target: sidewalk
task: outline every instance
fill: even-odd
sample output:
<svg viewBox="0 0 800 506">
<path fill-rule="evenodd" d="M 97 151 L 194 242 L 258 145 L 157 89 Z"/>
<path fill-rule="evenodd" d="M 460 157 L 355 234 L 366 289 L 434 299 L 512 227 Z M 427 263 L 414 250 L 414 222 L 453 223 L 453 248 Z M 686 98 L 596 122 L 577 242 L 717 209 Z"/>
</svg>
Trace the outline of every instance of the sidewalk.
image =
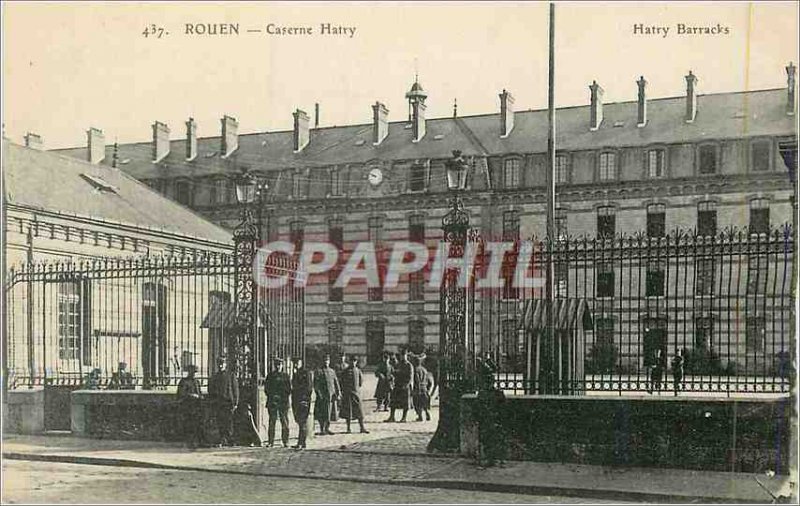
<svg viewBox="0 0 800 506">
<path fill-rule="evenodd" d="M 425 447 L 435 429 L 436 416 L 432 422 L 383 423 L 386 413 L 370 413 L 367 424 L 370 434 L 343 434 L 344 423 L 333 423 L 334 436 L 316 437 L 309 442 L 309 450 L 301 451 L 284 448 L 235 448 L 190 450 L 174 443 L 88 439 L 62 435 L 30 436 L 6 435 L 3 439 L 3 458 L 41 460 L 116 466 L 149 467 L 281 477 L 304 478 L 514 493 L 565 496 L 640 502 L 744 502 L 769 503 L 773 500 L 768 490 L 776 496 L 788 489 L 787 478 L 750 474 L 640 468 L 610 468 L 597 466 L 527 462 L 508 462 L 501 466 L 487 469 L 477 467 L 472 460 L 458 457 L 426 454 Z"/>
</svg>

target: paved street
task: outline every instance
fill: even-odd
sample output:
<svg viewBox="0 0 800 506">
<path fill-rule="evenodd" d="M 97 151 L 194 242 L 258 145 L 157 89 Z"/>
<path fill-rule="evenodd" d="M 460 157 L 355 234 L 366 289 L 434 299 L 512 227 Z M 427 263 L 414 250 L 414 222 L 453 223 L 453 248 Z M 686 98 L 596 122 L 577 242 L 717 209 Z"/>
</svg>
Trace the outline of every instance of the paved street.
<svg viewBox="0 0 800 506">
<path fill-rule="evenodd" d="M 3 465 L 3 502 L 8 504 L 31 503 L 86 503 L 91 504 L 124 503 L 582 503 L 599 501 L 555 496 L 545 496 L 390 485 L 365 484 L 345 481 L 233 475 L 224 473 L 210 472 L 162 470 L 59 463 L 4 460 Z"/>
</svg>

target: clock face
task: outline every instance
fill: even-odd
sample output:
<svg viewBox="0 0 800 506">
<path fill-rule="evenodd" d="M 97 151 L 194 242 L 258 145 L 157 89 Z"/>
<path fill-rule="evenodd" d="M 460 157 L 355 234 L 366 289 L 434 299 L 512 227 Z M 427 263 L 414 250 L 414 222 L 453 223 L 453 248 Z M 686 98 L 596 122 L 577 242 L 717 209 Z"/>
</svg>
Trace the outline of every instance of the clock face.
<svg viewBox="0 0 800 506">
<path fill-rule="evenodd" d="M 369 183 L 373 186 L 377 186 L 382 182 L 383 176 L 381 170 L 377 168 L 373 168 L 368 175 L 368 179 Z"/>
</svg>

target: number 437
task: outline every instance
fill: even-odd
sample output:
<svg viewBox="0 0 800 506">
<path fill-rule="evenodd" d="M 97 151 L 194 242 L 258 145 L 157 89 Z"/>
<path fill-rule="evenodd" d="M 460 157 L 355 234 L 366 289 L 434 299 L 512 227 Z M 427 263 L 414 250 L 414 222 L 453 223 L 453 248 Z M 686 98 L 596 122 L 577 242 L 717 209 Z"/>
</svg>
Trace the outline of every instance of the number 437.
<svg viewBox="0 0 800 506">
<path fill-rule="evenodd" d="M 153 36 L 157 38 L 163 38 L 161 37 L 167 34 L 167 33 L 163 27 L 159 27 L 154 24 L 150 24 L 152 25 L 146 26 L 142 33 L 142 35 L 146 37 Z"/>
</svg>

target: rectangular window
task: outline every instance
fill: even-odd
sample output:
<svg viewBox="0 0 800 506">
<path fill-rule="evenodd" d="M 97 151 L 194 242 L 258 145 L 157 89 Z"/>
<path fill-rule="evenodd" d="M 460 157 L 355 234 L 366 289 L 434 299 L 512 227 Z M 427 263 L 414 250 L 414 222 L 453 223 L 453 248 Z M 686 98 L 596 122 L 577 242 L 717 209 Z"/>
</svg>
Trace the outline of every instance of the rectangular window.
<svg viewBox="0 0 800 506">
<path fill-rule="evenodd" d="M 768 262 L 767 255 L 751 254 L 748 257 L 748 274 L 747 294 L 754 295 L 761 295 L 765 294 L 767 290 L 768 272 Z"/>
<path fill-rule="evenodd" d="M 289 241 L 295 245 L 295 255 L 299 254 L 302 249 L 302 247 L 304 240 L 304 223 L 301 221 L 292 221 L 290 224 L 290 236 Z"/>
<path fill-rule="evenodd" d="M 178 181 L 176 184 L 176 198 L 177 202 L 186 206 L 190 206 L 192 202 L 191 201 L 191 194 L 190 183 L 187 181 Z"/>
<path fill-rule="evenodd" d="M 697 227 L 698 234 L 702 236 L 711 236 L 716 235 L 717 229 L 717 207 L 715 202 L 707 201 L 698 204 Z"/>
<path fill-rule="evenodd" d="M 509 189 L 514 189 L 519 187 L 520 179 L 520 160 L 516 159 L 510 159 L 504 161 L 504 188 Z"/>
<path fill-rule="evenodd" d="M 376 255 L 379 264 L 378 268 L 380 272 L 383 267 L 381 264 L 381 255 L 380 246 L 382 231 L 382 218 L 379 216 L 373 216 L 368 219 L 368 239 L 375 245 Z M 368 287 L 368 301 L 383 301 L 383 291 L 382 286 Z"/>
<path fill-rule="evenodd" d="M 771 142 L 767 140 L 753 142 L 751 145 L 751 164 L 752 170 L 761 172 L 770 170 L 771 162 Z"/>
<path fill-rule="evenodd" d="M 412 165 L 410 171 L 410 177 L 409 186 L 411 191 L 414 192 L 425 191 L 426 167 L 423 165 Z"/>
<path fill-rule="evenodd" d="M 712 344 L 713 328 L 713 319 L 709 316 L 704 316 L 695 318 L 695 337 L 694 342 L 695 348 L 703 350 L 709 350 Z"/>
<path fill-rule="evenodd" d="M 567 297 L 568 293 L 568 264 L 564 262 L 559 262 L 554 264 L 554 279 L 556 291 L 556 295 L 559 297 Z"/>
<path fill-rule="evenodd" d="M 409 301 L 424 301 L 425 297 L 424 288 L 424 273 L 420 271 L 409 273 Z"/>
<path fill-rule="evenodd" d="M 596 341 L 599 346 L 606 347 L 614 346 L 614 319 L 610 317 L 598 317 L 596 326 L 597 332 L 597 337 Z"/>
<path fill-rule="evenodd" d="M 756 316 L 754 317 L 748 317 L 746 321 L 746 347 L 747 351 L 764 351 L 765 340 L 766 321 L 764 316 Z"/>
<path fill-rule="evenodd" d="M 344 331 L 344 322 L 339 320 L 328 321 L 328 344 L 332 346 L 336 346 L 341 347 L 344 341 L 343 337 Z"/>
<path fill-rule="evenodd" d="M 519 215 L 517 211 L 505 211 L 503 215 L 503 241 L 516 241 L 519 237 L 520 226 Z"/>
<path fill-rule="evenodd" d="M 335 283 L 341 273 L 341 267 L 335 266 L 329 272 L 329 279 L 328 300 L 331 302 L 343 302 L 343 287 L 336 287 Z"/>
<path fill-rule="evenodd" d="M 611 262 L 598 262 L 597 264 L 596 297 L 614 297 L 614 282 L 615 274 Z"/>
<path fill-rule="evenodd" d="M 653 149 L 646 152 L 647 160 L 648 176 L 651 178 L 660 178 L 664 176 L 665 168 L 665 151 L 662 149 Z"/>
<path fill-rule="evenodd" d="M 705 145 L 700 147 L 699 152 L 699 174 L 715 174 L 717 171 L 717 147 L 713 145 Z"/>
<path fill-rule="evenodd" d="M 417 243 L 425 243 L 425 219 L 423 215 L 414 215 L 409 218 L 409 241 Z"/>
<path fill-rule="evenodd" d="M 566 240 L 568 236 L 568 225 L 567 210 L 562 208 L 556 208 L 555 212 L 554 221 L 555 226 L 556 236 L 558 240 Z"/>
<path fill-rule="evenodd" d="M 214 194 L 215 198 L 214 203 L 221 205 L 228 203 L 228 181 L 224 179 L 220 179 L 215 182 L 215 190 Z"/>
<path fill-rule="evenodd" d="M 665 274 L 665 266 L 663 261 L 651 259 L 647 262 L 646 283 L 646 296 L 664 296 Z"/>
<path fill-rule="evenodd" d="M 502 335 L 503 339 L 502 344 L 503 348 L 501 353 L 505 363 L 506 370 L 514 370 L 517 363 L 517 357 L 522 357 L 517 321 L 516 319 L 507 319 L 502 322 Z"/>
<path fill-rule="evenodd" d="M 652 204 L 647 206 L 647 236 L 653 238 L 665 237 L 665 206 L 662 204 Z"/>
<path fill-rule="evenodd" d="M 612 237 L 616 234 L 615 219 L 615 208 L 610 206 L 603 207 L 599 207 L 597 211 L 597 235 L 600 237 Z"/>
<path fill-rule="evenodd" d="M 343 191 L 342 178 L 341 171 L 337 168 L 335 168 L 330 170 L 330 196 L 339 196 L 343 195 Z"/>
<path fill-rule="evenodd" d="M 59 360 L 79 360 L 82 319 L 80 289 L 80 284 L 73 282 L 65 282 L 58 285 L 58 326 Z"/>
<path fill-rule="evenodd" d="M 569 168 L 568 159 L 567 155 L 557 155 L 555 162 L 556 163 L 555 170 L 555 180 L 556 184 L 563 184 L 569 182 Z"/>
<path fill-rule="evenodd" d="M 301 174 L 293 171 L 292 176 L 292 195 L 294 198 L 298 198 L 302 196 L 302 181 Z"/>
<path fill-rule="evenodd" d="M 766 199 L 753 199 L 750 203 L 750 211 L 749 232 L 752 234 L 765 234 L 769 233 L 769 225 L 770 221 L 769 208 L 769 201 Z"/>
<path fill-rule="evenodd" d="M 425 351 L 425 322 L 420 320 L 413 320 L 408 322 L 408 347 L 410 353 L 418 354 Z"/>
<path fill-rule="evenodd" d="M 601 153 L 599 161 L 599 181 L 608 181 L 616 179 L 616 153 Z"/>
<path fill-rule="evenodd" d="M 715 276 L 715 261 L 713 257 L 696 257 L 695 290 L 695 294 L 701 296 L 708 296 L 714 294 Z"/>
</svg>

